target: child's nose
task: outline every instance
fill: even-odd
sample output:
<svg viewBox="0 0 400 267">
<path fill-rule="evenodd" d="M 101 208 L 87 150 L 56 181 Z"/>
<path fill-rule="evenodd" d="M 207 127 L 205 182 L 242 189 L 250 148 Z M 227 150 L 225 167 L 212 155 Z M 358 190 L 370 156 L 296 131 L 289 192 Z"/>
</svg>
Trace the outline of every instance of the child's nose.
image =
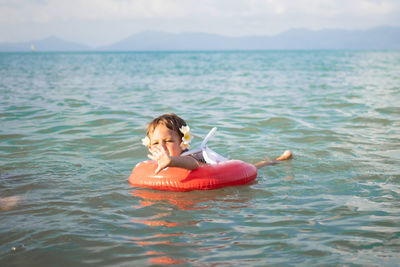
<svg viewBox="0 0 400 267">
<path fill-rule="evenodd" d="M 166 150 L 167 150 L 166 142 L 162 142 L 161 145 L 165 151 Z"/>
</svg>

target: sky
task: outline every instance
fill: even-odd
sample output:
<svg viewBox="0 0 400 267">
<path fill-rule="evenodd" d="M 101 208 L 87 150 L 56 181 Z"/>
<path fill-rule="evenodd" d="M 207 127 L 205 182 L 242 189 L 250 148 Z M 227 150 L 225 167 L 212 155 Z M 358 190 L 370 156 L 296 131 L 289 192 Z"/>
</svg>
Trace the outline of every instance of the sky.
<svg viewBox="0 0 400 267">
<path fill-rule="evenodd" d="M 190 32 L 198 32 L 213 33 L 228 36 L 261 35 L 273 35 L 294 28 L 305 28 L 316 30 L 328 28 L 343 29 L 366 29 L 384 25 L 395 26 L 400 26 L 400 0 L 0 0 L 0 42 L 19 42 L 43 39 L 50 36 L 56 36 L 63 39 L 95 47 L 111 44 L 126 38 L 135 33 L 149 30 L 175 33 Z"/>
</svg>

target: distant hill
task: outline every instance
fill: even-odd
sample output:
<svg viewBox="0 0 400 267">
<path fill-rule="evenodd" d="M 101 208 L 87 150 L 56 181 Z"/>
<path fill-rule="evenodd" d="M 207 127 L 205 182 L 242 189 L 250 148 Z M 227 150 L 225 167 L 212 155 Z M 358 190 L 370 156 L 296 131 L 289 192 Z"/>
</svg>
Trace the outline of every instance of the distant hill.
<svg viewBox="0 0 400 267">
<path fill-rule="evenodd" d="M 150 31 L 143 32 L 135 34 L 125 39 L 108 46 L 101 47 L 97 49 L 60 39 L 56 37 L 50 37 L 42 40 L 19 43 L 6 43 L 0 44 L 0 51 L 31 51 L 31 45 L 34 45 L 36 51 L 128 51 L 203 50 L 268 50 L 277 49 L 282 50 L 297 49 L 301 50 L 318 49 L 400 49 L 400 27 L 383 26 L 366 30 L 355 30 L 327 29 L 315 31 L 306 29 L 292 29 L 273 36 L 251 36 L 231 37 L 213 34 L 203 33 L 182 33 L 178 34 Z"/>
<path fill-rule="evenodd" d="M 58 38 L 54 36 L 50 36 L 50 37 L 40 40 L 31 41 L 18 43 L 0 43 L 0 51 L 5 52 L 25 52 L 32 51 L 32 47 L 36 51 L 40 52 L 43 51 L 53 52 L 58 51 L 56 52 L 63 51 L 83 51 L 94 50 L 88 46 L 71 42 Z"/>
<path fill-rule="evenodd" d="M 294 29 L 272 36 L 252 36 L 232 37 L 203 33 L 185 33 L 177 34 L 147 31 L 133 35 L 112 45 L 100 48 L 100 50 L 115 51 L 134 51 L 157 50 L 254 50 L 277 49 L 380 49 L 400 49 L 400 28 L 386 26 L 367 30 L 356 30 L 350 31 L 338 29 L 328 29 L 316 31 L 305 29 Z"/>
</svg>

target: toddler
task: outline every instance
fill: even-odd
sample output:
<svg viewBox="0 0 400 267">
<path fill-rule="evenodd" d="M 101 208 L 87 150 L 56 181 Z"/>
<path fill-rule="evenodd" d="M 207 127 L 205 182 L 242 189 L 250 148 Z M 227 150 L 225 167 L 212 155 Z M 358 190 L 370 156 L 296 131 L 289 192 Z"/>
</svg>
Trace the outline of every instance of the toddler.
<svg viewBox="0 0 400 267">
<path fill-rule="evenodd" d="M 158 163 L 158 167 L 155 172 L 156 174 L 167 167 L 178 167 L 193 170 L 206 163 L 201 152 L 187 154 L 181 155 L 185 152 L 187 152 L 192 138 L 189 127 L 184 120 L 175 114 L 171 113 L 162 115 L 154 119 L 148 124 L 146 137 L 142 140 L 144 145 L 148 147 L 150 154 L 147 156 Z M 275 164 L 279 161 L 288 159 L 292 157 L 292 154 L 289 150 L 273 161 L 264 160 L 254 164 L 258 168 L 268 165 Z"/>
</svg>

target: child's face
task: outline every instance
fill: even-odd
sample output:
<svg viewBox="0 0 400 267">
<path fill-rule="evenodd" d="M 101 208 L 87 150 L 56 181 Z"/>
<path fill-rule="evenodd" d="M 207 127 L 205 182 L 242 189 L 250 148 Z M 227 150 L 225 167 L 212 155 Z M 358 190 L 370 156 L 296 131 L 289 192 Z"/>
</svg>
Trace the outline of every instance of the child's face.
<svg viewBox="0 0 400 267">
<path fill-rule="evenodd" d="M 155 146 L 159 146 L 163 147 L 165 151 L 170 155 L 168 156 L 179 156 L 182 152 L 183 151 L 181 147 L 180 146 L 182 140 L 181 139 L 177 133 L 173 131 L 168 128 L 163 124 L 159 124 L 155 129 L 151 135 L 149 136 L 151 143 L 150 149 Z"/>
</svg>

